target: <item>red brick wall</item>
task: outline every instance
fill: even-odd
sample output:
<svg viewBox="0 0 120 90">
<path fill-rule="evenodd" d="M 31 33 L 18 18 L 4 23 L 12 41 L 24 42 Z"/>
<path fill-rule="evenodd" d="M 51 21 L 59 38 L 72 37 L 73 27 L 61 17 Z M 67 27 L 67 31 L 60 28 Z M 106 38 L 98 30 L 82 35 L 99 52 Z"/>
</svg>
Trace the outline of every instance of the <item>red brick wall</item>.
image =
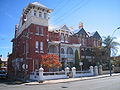
<svg viewBox="0 0 120 90">
<path fill-rule="evenodd" d="M 36 26 L 38 26 L 38 25 L 32 24 L 30 26 L 19 35 L 20 36 L 13 40 L 14 47 L 13 45 L 13 47 L 12 58 L 10 59 L 21 58 L 25 59 L 26 57 L 29 58 L 26 62 L 28 63 L 29 67 L 29 71 L 32 71 L 33 67 L 33 60 L 37 59 L 41 60 L 41 55 L 44 54 L 48 53 L 48 41 L 47 43 L 48 35 L 48 27 L 46 26 L 44 26 L 44 34 L 43 36 L 38 35 L 34 34 L 36 33 Z M 36 53 L 35 51 L 35 47 L 36 41 L 43 42 L 43 52 L 45 53 Z M 24 48 L 26 44 L 27 41 L 28 45 L 28 51 L 29 51 L 27 55 L 27 57 L 24 50 Z M 28 33 L 28 38 L 24 37 L 25 32 L 26 33 Z M 40 24 L 39 27 L 43 27 L 43 26 L 40 26 Z"/>
</svg>

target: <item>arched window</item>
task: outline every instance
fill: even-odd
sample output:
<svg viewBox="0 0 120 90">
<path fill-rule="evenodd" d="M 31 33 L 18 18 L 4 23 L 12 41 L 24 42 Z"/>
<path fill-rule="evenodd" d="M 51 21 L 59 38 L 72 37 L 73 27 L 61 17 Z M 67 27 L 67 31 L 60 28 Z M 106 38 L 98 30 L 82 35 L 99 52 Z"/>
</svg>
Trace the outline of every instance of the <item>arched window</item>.
<svg viewBox="0 0 120 90">
<path fill-rule="evenodd" d="M 64 50 L 65 49 L 61 48 L 61 54 L 65 54 Z"/>
<path fill-rule="evenodd" d="M 73 54 L 73 50 L 70 46 L 68 49 L 67 47 L 67 54 Z"/>
<path fill-rule="evenodd" d="M 57 47 L 55 45 L 51 45 L 50 47 L 49 45 L 49 53 L 57 53 Z"/>
</svg>

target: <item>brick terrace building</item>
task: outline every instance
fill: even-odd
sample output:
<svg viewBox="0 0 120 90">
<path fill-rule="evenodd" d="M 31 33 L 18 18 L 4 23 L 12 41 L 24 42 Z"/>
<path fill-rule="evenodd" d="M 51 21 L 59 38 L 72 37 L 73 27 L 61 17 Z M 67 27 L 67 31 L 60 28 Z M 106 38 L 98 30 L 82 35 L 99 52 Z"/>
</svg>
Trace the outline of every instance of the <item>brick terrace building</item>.
<svg viewBox="0 0 120 90">
<path fill-rule="evenodd" d="M 9 55 L 8 64 L 8 73 L 9 75 L 23 77 L 23 74 L 28 74 L 33 71 L 40 68 L 41 56 L 41 55 L 48 54 L 55 54 L 59 56 L 60 58 L 60 62 L 61 62 L 63 66 L 62 68 L 66 67 L 67 65 L 70 67 L 72 67 L 74 65 L 75 61 L 75 52 L 77 49 L 79 53 L 80 51 L 81 59 L 84 63 L 84 67 L 86 65 L 91 65 L 91 64 L 94 59 L 94 55 L 91 54 L 91 53 L 95 47 L 100 47 L 101 45 L 101 38 L 97 31 L 94 33 L 89 33 L 84 30 L 82 22 L 79 26 L 78 32 L 77 33 L 71 32 L 70 28 L 69 28 L 65 25 L 61 26 L 63 27 L 55 28 L 50 28 L 48 23 L 49 15 L 52 11 L 52 9 L 50 9 L 43 5 L 37 2 L 33 2 L 35 3 L 31 3 L 25 8 L 23 10 L 22 16 L 21 16 L 19 24 L 18 23 L 15 27 L 15 35 L 12 41 L 13 42 L 13 46 L 12 53 L 13 54 Z"/>
</svg>

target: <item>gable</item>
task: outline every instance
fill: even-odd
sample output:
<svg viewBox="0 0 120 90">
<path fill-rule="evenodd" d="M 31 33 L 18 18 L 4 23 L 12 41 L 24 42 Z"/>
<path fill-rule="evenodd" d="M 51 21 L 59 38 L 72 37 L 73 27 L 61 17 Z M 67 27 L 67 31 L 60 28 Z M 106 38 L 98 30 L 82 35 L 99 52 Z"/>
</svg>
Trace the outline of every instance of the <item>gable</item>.
<svg viewBox="0 0 120 90">
<path fill-rule="evenodd" d="M 102 39 L 98 32 L 96 31 L 92 37 L 99 39 Z"/>
<path fill-rule="evenodd" d="M 86 30 L 85 32 L 84 28 L 82 28 L 75 34 L 79 35 L 83 34 L 81 35 L 87 35 Z"/>
<path fill-rule="evenodd" d="M 64 30 L 69 30 L 69 28 L 65 25 L 64 25 L 59 29 Z"/>
</svg>

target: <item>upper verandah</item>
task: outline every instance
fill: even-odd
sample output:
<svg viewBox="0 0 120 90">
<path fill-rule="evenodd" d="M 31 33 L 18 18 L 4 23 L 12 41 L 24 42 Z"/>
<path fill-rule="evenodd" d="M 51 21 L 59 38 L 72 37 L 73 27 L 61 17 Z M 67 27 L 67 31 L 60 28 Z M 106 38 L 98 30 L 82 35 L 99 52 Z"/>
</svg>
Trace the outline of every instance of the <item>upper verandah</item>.
<svg viewBox="0 0 120 90">
<path fill-rule="evenodd" d="M 45 10 L 49 13 L 50 13 L 54 10 L 48 8 L 48 7 L 38 2 L 32 2 L 34 3 L 29 3 L 29 5 L 23 9 L 23 14 L 27 14 L 30 10 L 30 9 L 35 8 L 39 10 Z"/>
</svg>

